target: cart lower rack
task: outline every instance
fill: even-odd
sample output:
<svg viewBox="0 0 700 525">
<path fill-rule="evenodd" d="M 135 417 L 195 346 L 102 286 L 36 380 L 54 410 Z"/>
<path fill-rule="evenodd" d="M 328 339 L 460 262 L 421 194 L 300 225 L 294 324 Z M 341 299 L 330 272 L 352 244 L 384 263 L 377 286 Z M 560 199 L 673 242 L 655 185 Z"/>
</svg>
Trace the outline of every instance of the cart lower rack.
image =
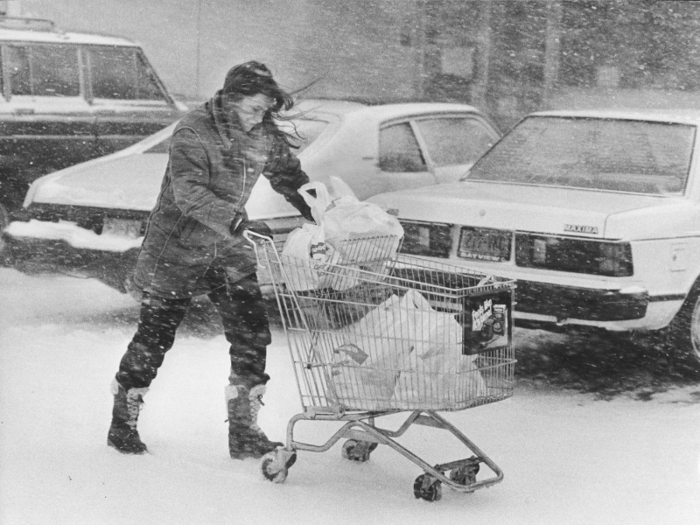
<svg viewBox="0 0 700 525">
<path fill-rule="evenodd" d="M 365 238 L 333 243 L 336 264 L 320 264 L 284 256 L 271 239 L 247 233 L 254 245 L 260 266 L 269 271 L 292 360 L 303 410 L 289 421 L 285 446 L 262 457 L 261 471 L 269 481 L 284 483 L 299 451 L 325 452 L 343 438 L 342 455 L 349 460 L 366 461 L 377 445 L 387 445 L 424 470 L 414 483 L 414 496 L 430 501 L 440 500 L 443 484 L 456 491 L 469 492 L 501 482 L 504 473 L 479 447 L 437 412 L 459 411 L 512 397 L 515 358 L 512 342 L 513 282 L 464 269 L 408 256 L 395 256 L 396 238 Z M 469 456 L 432 466 L 396 441 L 413 425 L 423 425 L 450 432 L 469 450 Z M 300 421 L 334 421 L 345 423 L 323 444 L 317 445 L 294 440 L 294 426 Z M 407 419 L 394 430 L 378 427 L 377 419 L 407 411 Z M 492 473 L 478 476 L 482 464 Z"/>
</svg>

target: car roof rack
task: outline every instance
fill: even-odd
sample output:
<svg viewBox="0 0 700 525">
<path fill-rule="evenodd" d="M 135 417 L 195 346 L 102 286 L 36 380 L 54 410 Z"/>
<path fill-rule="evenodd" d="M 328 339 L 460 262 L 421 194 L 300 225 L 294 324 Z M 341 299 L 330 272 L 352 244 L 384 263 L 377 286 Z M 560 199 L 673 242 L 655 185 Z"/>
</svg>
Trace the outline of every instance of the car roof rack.
<svg viewBox="0 0 700 525">
<path fill-rule="evenodd" d="M 0 28 L 22 30 L 45 31 L 55 31 L 55 24 L 52 20 L 35 18 L 12 17 L 0 15 Z"/>
</svg>

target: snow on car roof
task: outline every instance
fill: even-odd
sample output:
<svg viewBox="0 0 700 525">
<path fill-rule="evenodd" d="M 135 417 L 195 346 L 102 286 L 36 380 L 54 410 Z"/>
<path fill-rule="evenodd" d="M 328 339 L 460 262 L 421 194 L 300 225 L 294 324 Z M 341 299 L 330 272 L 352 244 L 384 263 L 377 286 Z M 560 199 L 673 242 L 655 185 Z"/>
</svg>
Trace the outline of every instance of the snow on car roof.
<svg viewBox="0 0 700 525">
<path fill-rule="evenodd" d="M 0 29 L 0 41 L 28 42 L 43 43 L 78 44 L 141 47 L 137 43 L 121 37 L 95 34 L 70 32 L 52 31 L 20 30 L 10 29 Z"/>
<path fill-rule="evenodd" d="M 700 122 L 700 111 L 690 109 L 680 109 L 676 110 L 668 109 L 645 109 L 641 110 L 623 109 L 618 110 L 610 109 L 605 109 L 593 110 L 590 109 L 586 110 L 555 110 L 538 112 L 530 114 L 529 116 L 546 116 L 609 119 L 644 120 L 648 121 L 681 123 L 698 125 Z"/>
<path fill-rule="evenodd" d="M 394 118 L 400 118 L 415 115 L 456 112 L 468 112 L 479 113 L 478 109 L 467 104 L 445 103 L 397 103 L 393 104 L 389 104 L 365 107 L 362 112 L 373 115 L 377 120 L 390 120 Z"/>
<path fill-rule="evenodd" d="M 293 114 L 298 111 L 325 111 L 340 115 L 345 114 L 367 107 L 366 104 L 356 102 L 337 99 L 300 99 L 295 104 L 291 112 Z"/>
</svg>

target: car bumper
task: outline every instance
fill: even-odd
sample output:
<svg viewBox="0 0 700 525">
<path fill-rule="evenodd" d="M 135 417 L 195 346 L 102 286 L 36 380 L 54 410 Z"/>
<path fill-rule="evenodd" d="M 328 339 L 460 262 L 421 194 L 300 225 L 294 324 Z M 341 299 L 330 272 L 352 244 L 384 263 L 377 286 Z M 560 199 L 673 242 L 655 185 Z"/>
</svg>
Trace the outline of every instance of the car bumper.
<svg viewBox="0 0 700 525">
<path fill-rule="evenodd" d="M 4 257 L 12 267 L 25 273 L 59 273 L 82 277 L 95 278 L 123 292 L 127 292 L 127 277 L 133 271 L 140 246 L 143 238 L 132 238 L 127 236 L 106 234 L 99 235 L 72 222 L 47 222 L 34 219 L 29 221 L 16 221 L 11 223 L 1 235 L 6 244 Z M 283 241 L 289 232 L 306 222 L 300 215 L 265 219 L 277 240 Z M 259 279 L 266 284 L 271 281 L 264 272 L 259 272 Z"/>
<path fill-rule="evenodd" d="M 119 252 L 76 247 L 62 239 L 50 239 L 30 237 L 17 237 L 4 232 L 3 237 L 7 244 L 8 256 L 13 267 L 21 272 L 34 274 L 43 273 L 59 273 L 82 277 L 96 278 L 114 288 L 126 293 L 126 275 L 134 268 L 139 248 L 132 248 Z"/>
<path fill-rule="evenodd" d="M 649 293 L 643 289 L 630 293 L 624 293 L 619 290 L 572 287 L 552 284 L 519 280 L 517 286 L 517 308 L 520 312 L 537 314 L 556 318 L 561 320 L 568 319 L 576 319 L 590 321 L 615 321 L 639 319 L 644 318 L 649 304 Z"/>
<path fill-rule="evenodd" d="M 636 287 L 625 290 L 576 287 L 557 284 L 517 280 L 516 305 L 514 309 L 514 316 L 519 325 L 545 326 L 554 324 L 560 326 L 582 326 L 602 328 L 613 331 L 656 330 L 666 327 L 672 320 L 682 305 L 684 298 L 681 294 L 664 296 L 652 296 L 645 290 Z"/>
<path fill-rule="evenodd" d="M 462 259 L 450 259 L 449 264 L 485 274 L 492 274 L 516 281 L 514 316 L 516 323 L 521 326 L 532 326 L 547 328 L 553 325 L 594 327 L 612 331 L 636 331 L 657 330 L 667 327 L 682 306 L 685 296 L 681 290 L 651 291 L 642 278 L 619 278 L 549 271 L 518 267 L 506 263 L 496 264 L 486 261 L 466 261 Z M 427 260 L 439 264 L 445 264 L 445 258 L 423 257 Z"/>
</svg>

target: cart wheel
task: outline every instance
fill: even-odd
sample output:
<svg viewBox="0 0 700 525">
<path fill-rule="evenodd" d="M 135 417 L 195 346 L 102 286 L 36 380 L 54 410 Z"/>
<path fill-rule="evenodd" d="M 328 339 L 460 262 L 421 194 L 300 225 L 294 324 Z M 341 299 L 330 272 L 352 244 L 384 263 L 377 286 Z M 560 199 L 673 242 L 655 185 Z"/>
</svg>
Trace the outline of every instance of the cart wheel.
<svg viewBox="0 0 700 525">
<path fill-rule="evenodd" d="M 348 439 L 343 445 L 341 452 L 343 458 L 354 461 L 362 462 L 369 461 L 370 453 L 377 448 L 378 444 L 364 441 L 360 441 L 352 439 Z"/>
<path fill-rule="evenodd" d="M 452 482 L 463 485 L 470 485 L 476 483 L 476 476 L 480 469 L 480 459 L 476 456 L 471 456 L 466 462 L 466 463 L 452 470 L 449 477 Z"/>
<path fill-rule="evenodd" d="M 288 473 L 288 469 L 296 462 L 296 452 L 283 449 L 278 449 L 264 455 L 261 460 L 260 468 L 264 478 L 274 483 L 282 483 L 286 480 Z"/>
<path fill-rule="evenodd" d="M 430 502 L 439 501 L 442 496 L 442 484 L 440 480 L 438 480 L 427 474 L 422 474 L 415 479 L 414 486 L 414 495 L 416 499 L 423 499 Z"/>
<path fill-rule="evenodd" d="M 451 481 L 461 485 L 470 485 L 476 483 L 476 475 L 479 470 L 479 464 L 471 465 L 467 465 L 461 466 L 452 470 L 449 477 Z"/>
</svg>

